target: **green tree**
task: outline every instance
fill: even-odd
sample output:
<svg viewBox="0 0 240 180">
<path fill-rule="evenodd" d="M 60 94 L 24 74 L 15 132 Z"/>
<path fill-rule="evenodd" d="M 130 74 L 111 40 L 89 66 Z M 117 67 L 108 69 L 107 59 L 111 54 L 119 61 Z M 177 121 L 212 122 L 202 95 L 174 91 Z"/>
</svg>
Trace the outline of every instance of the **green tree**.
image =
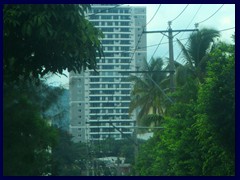
<svg viewBox="0 0 240 180">
<path fill-rule="evenodd" d="M 194 139 L 195 135 L 196 134 L 192 128 L 193 123 L 195 123 L 194 115 L 194 103 L 197 97 L 196 95 L 198 89 L 196 84 L 193 80 L 187 82 L 183 87 L 179 88 L 172 94 L 172 98 L 175 98 L 175 102 L 169 109 L 165 115 L 161 125 L 165 129 L 154 132 L 154 138 L 150 140 L 151 144 L 145 146 L 140 149 L 139 158 L 142 162 L 141 164 L 137 165 L 139 169 L 140 174 L 145 175 L 166 176 L 187 175 L 199 175 L 201 171 L 201 161 L 198 159 L 199 155 L 198 151 L 199 145 Z M 152 166 L 148 166 L 146 171 L 142 168 L 145 161 Z M 148 156 L 152 156 L 151 160 L 149 160 Z"/>
<path fill-rule="evenodd" d="M 41 114 L 39 112 L 39 107 L 35 106 L 29 101 L 27 96 L 25 96 L 18 94 L 19 98 L 14 99 L 14 101 L 6 102 L 10 99 L 6 97 L 4 99 L 3 111 L 4 115 L 3 122 L 3 159 L 3 163 L 4 175 L 29 176 L 36 175 L 45 175 L 51 172 L 51 147 L 53 147 L 55 143 L 56 135 L 56 131 L 49 125 L 45 119 L 41 118 Z"/>
<path fill-rule="evenodd" d="M 191 176 L 202 175 L 215 176 L 231 175 L 235 175 L 235 84 L 235 73 L 234 69 L 235 63 L 234 46 L 223 43 L 217 44 L 209 55 L 208 63 L 206 69 L 206 75 L 203 83 L 199 84 L 195 77 L 189 77 L 187 82 L 176 90 L 171 96 L 175 99 L 175 103 L 171 106 L 165 115 L 163 123 L 164 130 L 160 132 L 155 133 L 153 138 L 146 143 L 140 150 L 138 162 L 136 167 L 139 171 L 141 175 L 157 175 L 174 176 L 187 175 Z M 151 164 L 151 167 L 144 164 Z"/>
<path fill-rule="evenodd" d="M 207 74 L 205 82 L 200 88 L 198 96 L 197 117 L 197 121 L 195 125 L 198 133 L 197 137 L 201 144 L 204 157 L 203 173 L 206 175 L 235 175 L 235 50 L 233 45 L 228 45 L 224 43 L 221 43 L 216 46 L 214 50 L 210 55 L 211 60 L 207 69 Z"/>
<path fill-rule="evenodd" d="M 215 39 L 220 36 L 220 34 L 218 30 L 205 28 L 191 34 L 189 38 L 189 42 L 187 46 L 185 47 L 178 39 L 178 42 L 182 50 L 183 54 L 183 59 L 185 62 L 184 66 L 178 66 L 177 70 L 176 71 L 176 80 L 178 85 L 182 85 L 187 81 L 188 77 L 191 77 L 196 78 L 201 82 L 203 81 L 206 71 L 207 61 L 209 60 L 208 56 L 212 49 L 214 42 Z"/>
<path fill-rule="evenodd" d="M 61 93 L 61 89 L 52 89 L 42 82 L 38 80 L 39 86 L 36 85 L 34 80 L 23 80 L 16 82 L 4 82 L 3 86 L 4 94 L 3 110 L 4 116 L 3 118 L 4 122 L 3 134 L 4 144 L 3 142 L 4 150 L 4 175 L 45 175 L 51 173 L 51 150 L 56 144 L 57 133 L 53 127 L 50 127 L 49 120 L 44 116 L 44 112 L 53 104 Z"/>
<path fill-rule="evenodd" d="M 68 4 L 56 4 L 52 5 L 48 4 L 43 4 L 39 5 L 35 4 L 28 4 L 20 5 L 12 4 L 10 5 L 4 5 L 3 12 L 4 33 L 3 37 L 4 41 L 4 76 L 5 80 L 11 80 L 18 79 L 20 75 L 27 79 L 30 76 L 37 78 L 48 73 L 56 73 L 63 74 L 63 70 L 79 72 L 83 69 L 88 68 L 92 69 L 96 68 L 96 58 L 97 56 L 101 57 L 102 53 L 99 39 L 102 35 L 84 16 L 85 13 L 91 6 L 86 4 L 80 5 Z"/>
<path fill-rule="evenodd" d="M 56 146 L 52 149 L 52 175 L 55 176 L 79 176 L 86 175 L 87 162 L 88 163 L 89 162 L 88 149 L 87 145 L 83 143 L 75 143 L 71 141 L 72 137 L 69 133 L 62 130 L 58 129 L 58 137 Z"/>
<path fill-rule="evenodd" d="M 163 114 L 164 110 L 164 106 L 163 104 L 164 100 L 164 96 L 161 91 L 160 91 L 156 85 L 157 84 L 159 85 L 164 84 L 166 78 L 166 74 L 165 73 L 157 72 L 152 72 L 155 71 L 159 71 L 163 70 L 163 63 L 162 59 L 158 58 L 157 59 L 153 59 L 149 64 L 146 59 L 145 61 L 144 59 L 144 65 L 142 69 L 142 70 L 147 71 L 149 71 L 149 73 L 145 73 L 141 76 L 130 76 L 130 80 L 135 83 L 134 84 L 133 89 L 131 93 L 131 100 L 129 109 L 129 113 L 132 113 L 134 109 L 140 108 L 139 109 L 138 119 L 140 119 L 145 115 L 150 113 L 155 114 Z"/>
</svg>

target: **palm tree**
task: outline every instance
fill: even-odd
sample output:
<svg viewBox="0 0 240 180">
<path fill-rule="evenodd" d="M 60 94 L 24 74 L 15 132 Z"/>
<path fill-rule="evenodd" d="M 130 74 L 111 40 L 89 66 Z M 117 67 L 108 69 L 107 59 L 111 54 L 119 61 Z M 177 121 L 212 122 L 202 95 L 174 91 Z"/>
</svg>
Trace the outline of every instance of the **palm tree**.
<svg viewBox="0 0 240 180">
<path fill-rule="evenodd" d="M 214 42 L 215 39 L 220 36 L 220 34 L 218 30 L 205 28 L 203 29 L 202 29 L 197 32 L 191 34 L 189 38 L 189 42 L 187 46 L 185 46 L 179 41 L 181 40 L 177 40 L 182 50 L 183 54 L 183 58 L 185 61 L 185 63 L 182 67 L 180 64 L 176 70 L 176 80 L 179 86 L 180 85 L 184 85 L 186 81 L 189 76 L 199 80 L 199 82 L 202 82 L 205 75 L 207 62 L 209 53 L 211 52 Z"/>
<path fill-rule="evenodd" d="M 131 96 L 131 100 L 129 109 L 129 113 L 132 113 L 134 109 L 135 109 L 139 108 L 138 119 L 139 120 L 145 115 L 150 114 L 148 113 L 157 114 L 163 114 L 164 110 L 164 104 L 163 106 L 164 98 L 163 93 L 161 92 L 159 88 L 156 84 L 160 86 L 165 84 L 164 83 L 166 78 L 166 74 L 165 73 L 157 72 L 152 72 L 155 71 L 160 71 L 164 70 L 163 67 L 163 61 L 161 58 L 152 59 L 152 60 L 149 64 L 146 59 L 144 61 L 142 70 L 146 71 L 150 71 L 148 73 L 144 73 L 140 76 L 133 76 L 135 75 L 130 76 L 130 81 L 134 82 L 133 91 L 132 89 Z"/>
</svg>

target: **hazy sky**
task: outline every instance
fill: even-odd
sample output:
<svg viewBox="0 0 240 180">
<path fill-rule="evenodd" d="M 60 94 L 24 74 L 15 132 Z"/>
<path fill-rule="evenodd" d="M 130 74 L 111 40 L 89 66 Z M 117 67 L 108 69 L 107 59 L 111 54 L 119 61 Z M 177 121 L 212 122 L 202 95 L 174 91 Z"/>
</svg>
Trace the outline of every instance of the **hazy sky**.
<svg viewBox="0 0 240 180">
<path fill-rule="evenodd" d="M 189 4 L 187 7 L 187 4 L 131 4 L 131 6 L 145 6 L 147 9 L 147 24 L 151 19 L 151 22 L 147 25 L 146 30 L 149 31 L 162 30 L 166 30 L 168 26 L 168 21 L 174 20 L 173 21 L 171 26 L 173 30 L 186 29 L 193 29 L 195 28 L 194 24 L 203 21 L 205 22 L 200 23 L 198 28 L 200 29 L 204 27 L 209 28 L 214 28 L 218 30 L 222 30 L 235 27 L 235 4 Z M 152 46 L 147 48 L 147 59 L 149 60 L 152 56 L 161 40 L 162 39 L 161 43 L 158 48 L 154 56 L 155 57 L 161 57 L 163 58 L 168 57 L 168 41 L 167 37 L 163 37 L 163 35 L 159 33 L 148 33 L 147 36 L 147 46 Z M 48 82 L 53 85 L 68 85 L 68 78 L 60 76 L 62 77 L 54 77 Z M 225 41 L 231 42 L 231 35 L 235 32 L 235 28 L 230 30 L 224 31 L 221 32 L 221 39 Z M 174 40 L 187 38 L 192 32 L 182 32 L 175 36 Z M 174 60 L 179 56 L 180 50 L 178 44 L 174 42 Z M 188 40 L 181 40 L 183 44 Z M 177 60 L 181 62 L 181 55 Z M 177 16 L 182 12 L 182 13 L 178 18 Z M 207 20 L 205 19 L 210 18 Z"/>
</svg>

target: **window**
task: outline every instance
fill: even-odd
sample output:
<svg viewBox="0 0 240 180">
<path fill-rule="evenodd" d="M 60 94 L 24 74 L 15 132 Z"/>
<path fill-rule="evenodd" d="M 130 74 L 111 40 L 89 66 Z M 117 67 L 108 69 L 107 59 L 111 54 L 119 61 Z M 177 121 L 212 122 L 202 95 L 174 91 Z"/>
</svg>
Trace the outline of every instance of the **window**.
<svg viewBox="0 0 240 180">
<path fill-rule="evenodd" d="M 99 72 L 93 71 L 91 71 L 90 74 L 92 76 L 98 76 L 99 74 Z"/>
<path fill-rule="evenodd" d="M 122 131 L 125 132 L 130 132 L 130 129 L 126 128 L 122 128 Z"/>
<path fill-rule="evenodd" d="M 114 103 L 102 103 L 102 107 L 114 107 Z"/>
<path fill-rule="evenodd" d="M 98 109 L 92 109 L 91 108 L 90 113 L 100 113 L 100 110 Z"/>
<path fill-rule="evenodd" d="M 100 97 L 94 96 L 90 97 L 90 100 L 93 101 L 99 101 L 100 99 Z"/>
<path fill-rule="evenodd" d="M 128 28 L 121 28 L 121 32 L 130 32 L 130 29 Z"/>
<path fill-rule="evenodd" d="M 108 34 L 107 37 L 109 38 L 113 38 L 113 35 L 112 34 Z"/>
<path fill-rule="evenodd" d="M 131 103 L 122 103 L 121 106 L 124 107 L 129 107 L 129 104 Z"/>
<path fill-rule="evenodd" d="M 121 69 L 130 69 L 130 66 L 128 65 L 121 65 Z"/>
<path fill-rule="evenodd" d="M 128 21 L 124 21 L 119 24 L 122 26 L 129 26 L 129 22 Z"/>
<path fill-rule="evenodd" d="M 122 100 L 130 100 L 130 96 L 124 96 L 123 95 Z"/>
<path fill-rule="evenodd" d="M 130 41 L 128 40 L 121 40 L 121 44 L 130 44 Z"/>
<path fill-rule="evenodd" d="M 102 78 L 102 82 L 114 82 L 114 78 Z"/>
<path fill-rule="evenodd" d="M 98 134 L 93 134 L 92 133 L 91 138 L 96 139 L 94 138 L 99 138 L 101 136 Z"/>
<path fill-rule="evenodd" d="M 128 34 L 121 34 L 121 38 L 129 38 L 131 36 Z"/>
<path fill-rule="evenodd" d="M 121 59 L 121 63 L 131 63 L 129 61 L 131 60 L 127 59 Z"/>
<path fill-rule="evenodd" d="M 90 78 L 90 82 L 99 82 L 100 79 L 98 78 Z"/>
<path fill-rule="evenodd" d="M 122 109 L 121 112 L 124 113 L 128 113 L 128 109 Z"/>
<path fill-rule="evenodd" d="M 113 96 L 109 96 L 108 99 L 109 101 L 113 101 Z"/>
<path fill-rule="evenodd" d="M 90 107 L 100 107 L 100 103 L 90 103 Z"/>
<path fill-rule="evenodd" d="M 92 120 L 97 120 L 99 116 L 95 115 L 91 115 L 90 118 Z M 90 125 L 91 125 L 91 124 L 90 123 Z"/>
<path fill-rule="evenodd" d="M 102 32 L 113 32 L 115 30 L 112 28 L 101 28 Z"/>
<path fill-rule="evenodd" d="M 129 119 L 129 116 L 127 115 L 123 115 L 122 114 L 121 119 Z"/>
<path fill-rule="evenodd" d="M 121 52 L 121 57 L 130 57 L 130 53 L 127 53 L 123 52 L 122 54 Z"/>
<path fill-rule="evenodd" d="M 113 63 L 113 59 L 109 59 L 108 62 L 109 63 Z M 114 47 L 110 47 L 112 48 Z M 112 50 L 113 49 L 111 49 L 111 50 Z"/>
<path fill-rule="evenodd" d="M 112 40 L 102 40 L 102 43 L 105 44 L 113 44 L 115 42 Z"/>
<path fill-rule="evenodd" d="M 121 90 L 121 94 L 130 94 L 130 91 L 128 90 Z"/>
<path fill-rule="evenodd" d="M 114 90 L 103 90 L 102 93 L 105 94 L 114 94 Z"/>
<path fill-rule="evenodd" d="M 90 84 L 90 88 L 99 88 L 101 86 L 98 84 Z"/>
<path fill-rule="evenodd" d="M 114 24 L 111 22 L 107 22 L 108 27 L 109 26 L 112 26 Z"/>
<path fill-rule="evenodd" d="M 104 53 L 105 57 L 113 57 L 114 55 L 114 53 L 106 52 Z"/>
<path fill-rule="evenodd" d="M 124 51 L 129 51 L 130 49 L 130 47 L 121 47 L 121 50 Z"/>
<path fill-rule="evenodd" d="M 113 88 L 113 84 L 108 84 L 108 88 Z"/>
<path fill-rule="evenodd" d="M 92 90 L 91 89 L 90 94 L 100 94 L 100 91 L 98 90 Z"/>
<path fill-rule="evenodd" d="M 130 88 L 130 84 L 122 84 L 121 87 L 124 88 Z"/>
<path fill-rule="evenodd" d="M 90 18 L 91 19 L 99 19 L 99 16 L 95 15 L 91 15 Z"/>
<path fill-rule="evenodd" d="M 111 19 L 112 17 L 108 15 L 103 15 L 102 14 L 101 19 Z"/>
<path fill-rule="evenodd" d="M 98 26 L 99 24 L 99 22 L 92 22 L 92 23 L 94 26 Z"/>
</svg>

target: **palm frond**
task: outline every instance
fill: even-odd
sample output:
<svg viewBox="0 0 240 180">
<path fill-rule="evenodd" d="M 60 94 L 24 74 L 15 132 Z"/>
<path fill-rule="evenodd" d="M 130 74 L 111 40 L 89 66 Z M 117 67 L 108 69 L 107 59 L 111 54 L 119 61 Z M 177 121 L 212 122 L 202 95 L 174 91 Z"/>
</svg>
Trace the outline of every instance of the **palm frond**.
<svg viewBox="0 0 240 180">
<path fill-rule="evenodd" d="M 192 69 L 194 69 L 194 66 L 192 62 L 192 58 L 188 51 L 185 47 L 178 38 L 177 41 L 180 46 L 184 56 L 187 64 L 189 64 Z"/>
</svg>

